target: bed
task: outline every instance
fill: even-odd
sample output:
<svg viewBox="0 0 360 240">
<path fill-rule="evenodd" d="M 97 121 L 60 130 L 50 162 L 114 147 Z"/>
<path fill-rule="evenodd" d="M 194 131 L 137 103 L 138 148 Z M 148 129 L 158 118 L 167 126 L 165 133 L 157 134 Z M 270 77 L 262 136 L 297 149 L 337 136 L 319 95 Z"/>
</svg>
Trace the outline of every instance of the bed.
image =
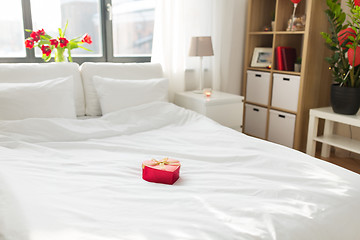
<svg viewBox="0 0 360 240">
<path fill-rule="evenodd" d="M 164 100 L 157 100 L 114 109 L 113 105 L 105 107 L 109 112 L 101 116 L 86 118 L 76 117 L 40 117 L 0 120 L 0 240 L 57 240 L 178 239 L 360 239 L 360 175 L 283 146 L 250 137 L 221 125 L 199 114 L 179 107 Z M 174 185 L 158 184 L 145 181 L 141 178 L 141 162 L 152 158 L 159 159 L 170 157 L 181 161 L 180 178 Z M 101 109 L 106 98 L 106 94 L 99 94 Z M 101 83 L 109 84 L 113 90 L 112 80 L 106 79 Z M 62 81 L 63 88 L 67 80 Z"/>
</svg>

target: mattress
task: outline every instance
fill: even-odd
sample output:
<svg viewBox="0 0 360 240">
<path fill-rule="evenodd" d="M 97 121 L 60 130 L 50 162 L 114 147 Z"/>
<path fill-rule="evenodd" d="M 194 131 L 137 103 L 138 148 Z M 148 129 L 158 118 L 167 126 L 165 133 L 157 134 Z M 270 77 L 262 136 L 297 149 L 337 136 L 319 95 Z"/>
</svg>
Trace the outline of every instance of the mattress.
<svg viewBox="0 0 360 240">
<path fill-rule="evenodd" d="M 0 240 L 54 240 L 180 239 L 360 239 L 360 175 L 286 147 L 250 137 L 220 125 L 203 116 L 168 103 L 154 102 L 111 113 L 99 118 L 83 120 L 73 119 L 28 119 L 16 121 L 0 121 Z M 158 184 L 144 181 L 141 176 L 141 162 L 152 158 L 159 159 L 170 157 L 181 161 L 180 179 L 173 185 Z"/>
</svg>

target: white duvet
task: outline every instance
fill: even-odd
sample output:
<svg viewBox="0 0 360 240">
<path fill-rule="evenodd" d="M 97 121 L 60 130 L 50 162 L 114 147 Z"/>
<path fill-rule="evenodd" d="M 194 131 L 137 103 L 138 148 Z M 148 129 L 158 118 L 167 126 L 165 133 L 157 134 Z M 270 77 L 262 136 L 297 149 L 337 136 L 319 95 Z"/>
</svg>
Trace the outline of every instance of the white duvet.
<svg viewBox="0 0 360 240">
<path fill-rule="evenodd" d="M 51 119 L 30 119 L 19 121 L 0 121 L 0 239 L 13 240 L 112 240 L 133 239 L 137 240 L 218 239 L 273 239 L 300 240 L 360 239 L 360 175 L 281 146 L 249 137 L 220 125 L 202 116 L 168 103 L 151 103 L 109 114 L 99 119 L 81 120 Z M 170 157 L 181 161 L 180 179 L 173 185 L 155 184 L 141 179 L 141 164 L 144 159 Z"/>
</svg>

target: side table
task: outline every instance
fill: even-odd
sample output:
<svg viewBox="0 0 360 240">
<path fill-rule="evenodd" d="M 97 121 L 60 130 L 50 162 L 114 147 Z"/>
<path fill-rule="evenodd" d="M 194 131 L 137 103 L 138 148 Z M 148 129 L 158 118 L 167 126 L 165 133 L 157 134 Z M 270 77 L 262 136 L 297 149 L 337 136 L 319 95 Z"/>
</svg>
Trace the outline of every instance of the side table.
<svg viewBox="0 0 360 240">
<path fill-rule="evenodd" d="M 175 104 L 182 107 L 189 109 L 204 115 L 214 120 L 223 125 L 234 129 L 242 132 L 242 128 L 244 99 L 242 96 L 221 92 L 217 91 L 213 91 L 211 96 L 207 97 L 203 94 L 198 94 L 191 91 L 186 92 L 180 92 L 175 94 Z"/>
<path fill-rule="evenodd" d="M 334 113 L 331 107 L 325 107 L 323 108 L 311 109 L 310 112 L 307 143 L 306 153 L 312 156 L 315 156 L 316 146 L 316 142 L 322 142 L 321 155 L 323 157 L 330 157 L 330 150 L 331 146 L 337 147 L 343 149 L 356 153 L 360 154 L 360 141 L 346 137 L 341 136 L 333 134 L 333 130 L 334 122 L 350 125 L 351 126 L 360 127 L 360 112 L 356 115 L 345 115 Z M 323 136 L 317 136 L 319 119 L 325 119 L 324 133 Z"/>
</svg>

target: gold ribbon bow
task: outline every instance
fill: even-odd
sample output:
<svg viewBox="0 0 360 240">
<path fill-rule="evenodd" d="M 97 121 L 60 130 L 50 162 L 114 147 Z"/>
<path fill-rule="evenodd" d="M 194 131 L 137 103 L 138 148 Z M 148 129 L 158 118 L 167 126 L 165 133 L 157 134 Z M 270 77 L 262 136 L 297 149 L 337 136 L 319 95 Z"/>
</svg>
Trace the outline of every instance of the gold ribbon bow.
<svg viewBox="0 0 360 240">
<path fill-rule="evenodd" d="M 165 169 L 165 165 L 180 166 L 180 163 L 178 162 L 174 162 L 168 161 L 168 158 L 167 157 L 160 160 L 152 159 L 150 160 L 154 163 L 150 164 L 146 164 L 150 166 L 155 166 L 159 165 L 162 169 Z"/>
</svg>

